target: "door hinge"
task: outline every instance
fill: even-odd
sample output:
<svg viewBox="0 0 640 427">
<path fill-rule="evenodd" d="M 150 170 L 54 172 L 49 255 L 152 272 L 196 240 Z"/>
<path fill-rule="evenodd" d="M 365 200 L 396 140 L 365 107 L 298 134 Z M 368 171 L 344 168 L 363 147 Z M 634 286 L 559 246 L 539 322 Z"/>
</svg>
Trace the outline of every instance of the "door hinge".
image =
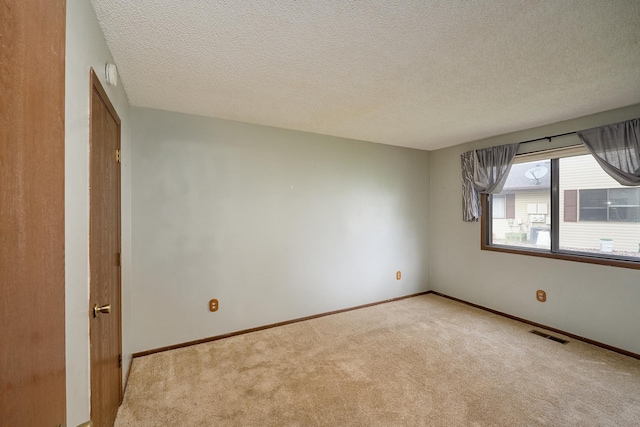
<svg viewBox="0 0 640 427">
<path fill-rule="evenodd" d="M 121 151 L 120 149 L 116 149 L 115 152 L 115 159 L 117 163 L 120 163 L 121 161 Z"/>
<path fill-rule="evenodd" d="M 122 366 L 122 357 L 121 353 L 118 357 L 118 367 L 121 368 Z"/>
<path fill-rule="evenodd" d="M 121 254 L 120 252 L 116 254 L 116 260 L 117 266 L 121 267 L 121 262 L 122 262 L 121 258 Z"/>
</svg>

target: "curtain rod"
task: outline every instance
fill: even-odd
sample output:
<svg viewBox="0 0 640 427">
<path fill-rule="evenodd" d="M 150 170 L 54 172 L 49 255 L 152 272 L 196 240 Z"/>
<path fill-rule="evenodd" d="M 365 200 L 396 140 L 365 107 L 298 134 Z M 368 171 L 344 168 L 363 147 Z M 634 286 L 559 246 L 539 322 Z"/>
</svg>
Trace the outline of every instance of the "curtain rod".
<svg viewBox="0 0 640 427">
<path fill-rule="evenodd" d="M 519 143 L 522 144 L 539 141 L 544 140 L 549 140 L 550 143 L 553 137 L 554 138 L 575 134 L 577 134 L 577 131 L 573 131 L 575 132 L 571 132 L 553 135 L 525 141 Z"/>
</svg>

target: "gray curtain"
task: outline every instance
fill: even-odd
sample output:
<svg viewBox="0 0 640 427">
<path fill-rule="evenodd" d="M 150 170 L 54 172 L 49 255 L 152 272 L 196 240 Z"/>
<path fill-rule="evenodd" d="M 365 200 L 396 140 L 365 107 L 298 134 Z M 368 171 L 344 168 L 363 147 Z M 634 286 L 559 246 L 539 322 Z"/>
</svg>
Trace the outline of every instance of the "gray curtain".
<svg viewBox="0 0 640 427">
<path fill-rule="evenodd" d="M 481 214 L 481 208 L 479 195 L 474 185 L 473 172 L 474 168 L 473 167 L 475 154 L 474 151 L 464 152 L 461 156 L 462 166 L 462 194 L 463 216 L 463 221 L 470 222 L 478 221 Z"/>
<path fill-rule="evenodd" d="M 463 220 L 469 222 L 478 221 L 482 213 L 481 208 L 480 194 L 496 194 L 501 192 L 519 146 L 519 143 L 466 152 L 461 155 L 462 167 L 463 203 Z"/>
<path fill-rule="evenodd" d="M 577 132 L 586 147 L 605 172 L 622 185 L 629 186 L 640 186 L 640 119 L 631 120 Z"/>
</svg>

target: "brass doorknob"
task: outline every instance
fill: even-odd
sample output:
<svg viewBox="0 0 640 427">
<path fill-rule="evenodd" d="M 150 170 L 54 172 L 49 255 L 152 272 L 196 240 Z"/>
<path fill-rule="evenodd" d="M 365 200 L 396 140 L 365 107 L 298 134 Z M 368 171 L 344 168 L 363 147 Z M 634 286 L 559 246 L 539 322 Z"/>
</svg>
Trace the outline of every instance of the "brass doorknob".
<svg viewBox="0 0 640 427">
<path fill-rule="evenodd" d="M 94 318 L 97 317 L 98 313 L 103 313 L 107 314 L 110 313 L 111 307 L 111 305 L 109 304 L 101 306 L 97 305 L 99 304 L 94 304 L 96 305 L 93 308 L 93 316 Z"/>
</svg>

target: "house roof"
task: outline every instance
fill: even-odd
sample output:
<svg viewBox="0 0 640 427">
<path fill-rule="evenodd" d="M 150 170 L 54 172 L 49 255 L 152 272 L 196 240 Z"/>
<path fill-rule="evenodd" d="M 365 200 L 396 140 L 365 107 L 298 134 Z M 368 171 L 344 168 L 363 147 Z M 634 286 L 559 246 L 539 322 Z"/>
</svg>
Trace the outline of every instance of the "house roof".
<svg viewBox="0 0 640 427">
<path fill-rule="evenodd" d="M 91 0 L 119 71 L 120 79 L 132 105 L 206 116 L 429 150 L 539 126 L 640 103 L 640 0 L 592 0 L 538 1 L 514 0 L 471 1 L 465 0 L 430 1 L 418 0 L 320 1 L 268 0 L 254 1 Z"/>
</svg>

